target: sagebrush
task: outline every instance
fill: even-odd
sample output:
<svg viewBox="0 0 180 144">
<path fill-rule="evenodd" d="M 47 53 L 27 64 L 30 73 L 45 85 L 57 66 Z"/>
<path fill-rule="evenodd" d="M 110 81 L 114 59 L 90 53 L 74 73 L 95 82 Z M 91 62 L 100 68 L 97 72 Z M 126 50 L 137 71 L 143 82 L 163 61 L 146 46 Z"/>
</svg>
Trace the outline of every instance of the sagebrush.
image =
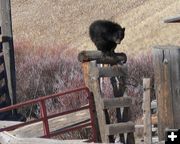
<svg viewBox="0 0 180 144">
<path fill-rule="evenodd" d="M 38 48 L 34 49 L 30 42 L 21 41 L 15 43 L 15 50 L 17 85 L 17 100 L 18 102 L 36 98 L 42 96 L 64 91 L 71 89 L 80 87 L 85 86 L 82 73 L 81 64 L 78 62 L 77 57 L 78 52 L 76 49 L 69 51 L 67 46 L 57 45 L 52 48 L 48 48 L 48 46 L 39 46 Z M 132 112 L 132 116 L 133 120 L 134 120 L 142 115 L 142 96 L 143 92 L 142 83 L 142 79 L 145 77 L 150 77 L 153 81 L 153 73 L 152 60 L 151 53 L 147 53 L 136 57 L 132 57 L 128 58 L 127 64 L 128 68 L 127 91 L 129 96 L 133 98 Z M 46 103 L 48 106 L 48 114 L 57 111 L 64 111 L 79 107 L 88 103 L 86 95 L 84 98 L 82 93 L 74 95 L 66 96 L 61 98 L 50 100 Z M 23 110 L 27 117 L 32 113 L 39 114 L 39 109 L 37 105 L 33 105 L 35 106 L 28 107 Z M 109 82 L 104 81 L 105 89 L 105 95 L 112 98 L 112 88 Z M 63 139 L 68 137 L 75 138 L 81 137 L 75 131 L 75 134 L 68 135 L 68 134 L 62 137 Z M 90 134 L 86 131 L 80 133 L 86 134 L 83 138 L 87 138 Z"/>
</svg>

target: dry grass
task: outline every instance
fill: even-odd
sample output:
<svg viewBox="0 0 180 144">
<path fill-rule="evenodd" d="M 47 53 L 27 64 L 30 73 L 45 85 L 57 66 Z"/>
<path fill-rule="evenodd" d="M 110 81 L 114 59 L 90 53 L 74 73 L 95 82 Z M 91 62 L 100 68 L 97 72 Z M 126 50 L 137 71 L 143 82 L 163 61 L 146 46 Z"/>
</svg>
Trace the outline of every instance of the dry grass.
<svg viewBox="0 0 180 144">
<path fill-rule="evenodd" d="M 180 12 L 180 8 L 179 7 L 180 1 L 174 0 L 165 0 L 161 1 L 151 0 L 152 1 L 144 0 L 111 0 L 113 1 L 105 0 L 90 0 L 92 1 L 84 0 L 75 0 L 77 1 L 69 0 L 37 0 L 17 0 L 12 2 L 12 9 L 13 23 L 14 37 L 15 41 L 23 39 L 31 41 L 31 42 L 36 49 L 41 45 L 47 45 L 51 47 L 55 45 L 62 45 L 60 44 L 69 45 L 69 49 L 80 49 L 78 50 L 87 49 L 94 49 L 95 47 L 90 40 L 88 34 L 88 28 L 91 22 L 97 19 L 110 19 L 116 21 L 126 27 L 126 36 L 123 41 L 122 45 L 117 48 L 117 51 L 123 51 L 129 54 L 136 54 L 151 48 L 152 45 L 163 44 L 175 44 L 179 45 L 180 43 L 179 39 L 180 35 L 177 31 L 180 31 L 180 27 L 175 24 L 165 24 L 161 21 L 165 18 L 169 16 L 175 15 Z"/>
<path fill-rule="evenodd" d="M 131 57 L 128 61 L 128 86 L 127 84 L 128 95 L 132 97 L 133 99 L 133 104 L 131 108 L 132 108 L 132 116 L 133 120 L 142 116 L 142 108 L 143 90 L 143 78 L 151 78 L 153 84 L 154 78 L 154 73 L 152 60 L 152 56 L 150 52 L 148 53 L 143 53 L 145 54 L 138 56 L 140 57 Z M 152 99 L 155 99 L 155 96 L 153 90 L 152 93 Z"/>
<path fill-rule="evenodd" d="M 73 89 L 84 85 L 80 63 L 77 62 L 77 58 L 75 57 L 75 53 L 69 53 L 71 56 L 71 58 L 66 58 L 66 54 L 60 55 L 61 51 L 65 50 L 67 47 L 61 46 L 52 48 L 48 50 L 46 47 L 41 47 L 37 49 L 42 51 L 37 51 L 37 50 L 29 52 L 34 47 L 28 42 L 22 41 L 24 42 L 15 43 L 16 61 L 16 68 L 17 90 L 17 98 L 18 102 L 36 98 L 40 96 L 43 96 L 59 92 L 65 91 L 69 89 Z M 60 111 L 68 110 L 87 103 L 87 98 L 82 96 L 82 94 L 79 94 L 75 97 L 71 96 L 60 98 L 62 99 L 52 101 L 48 104 L 50 109 L 56 108 L 56 104 L 59 100 L 60 107 L 58 107 Z M 34 106 L 36 110 L 36 106 Z"/>
</svg>

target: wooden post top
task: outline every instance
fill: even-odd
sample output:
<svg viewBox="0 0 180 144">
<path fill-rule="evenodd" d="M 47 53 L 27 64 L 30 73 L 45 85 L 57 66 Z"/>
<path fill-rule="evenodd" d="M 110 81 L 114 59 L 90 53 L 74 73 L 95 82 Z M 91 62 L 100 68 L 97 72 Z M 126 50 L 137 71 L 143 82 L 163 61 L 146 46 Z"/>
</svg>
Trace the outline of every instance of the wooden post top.
<svg viewBox="0 0 180 144">
<path fill-rule="evenodd" d="M 125 63 L 127 60 L 126 54 L 124 53 L 116 53 L 111 56 L 104 55 L 101 51 L 84 51 L 80 52 L 78 56 L 78 60 L 81 62 L 86 62 L 96 60 L 97 63 L 106 64 L 119 64 L 117 63 L 121 64 Z"/>
<path fill-rule="evenodd" d="M 163 21 L 166 23 L 180 23 L 180 13 L 179 15 L 171 17 L 168 18 Z"/>
</svg>

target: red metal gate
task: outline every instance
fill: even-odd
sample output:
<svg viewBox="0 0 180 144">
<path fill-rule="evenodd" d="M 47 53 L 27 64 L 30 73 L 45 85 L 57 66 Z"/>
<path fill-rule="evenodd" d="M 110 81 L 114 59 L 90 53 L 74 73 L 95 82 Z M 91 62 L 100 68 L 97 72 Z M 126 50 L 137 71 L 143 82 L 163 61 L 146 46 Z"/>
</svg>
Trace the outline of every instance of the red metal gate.
<svg viewBox="0 0 180 144">
<path fill-rule="evenodd" d="M 20 127 L 34 123 L 36 123 L 42 121 L 43 123 L 44 136 L 41 137 L 51 138 L 50 137 L 70 131 L 76 130 L 85 127 L 90 126 L 92 127 L 92 131 L 93 139 L 92 141 L 96 142 L 96 133 L 95 124 L 94 120 L 95 118 L 93 113 L 94 109 L 93 97 L 87 87 L 82 87 L 80 88 L 75 89 L 60 93 L 50 95 L 27 101 L 14 105 L 3 108 L 0 109 L 0 112 L 3 112 L 19 108 L 25 106 L 33 104 L 39 104 L 40 106 L 41 117 L 38 119 L 22 123 L 11 126 L 9 126 L 5 128 L 1 128 L 0 131 L 0 132 L 4 131 L 8 131 L 13 130 Z M 51 99 L 56 97 L 60 97 L 65 95 L 75 93 L 81 91 L 85 91 L 88 95 L 89 104 L 87 105 L 76 109 L 50 115 L 47 115 L 46 107 L 45 102 L 46 100 Z M 88 124 L 87 121 L 82 122 L 81 125 L 78 125 L 64 129 L 54 132 L 50 132 L 49 128 L 48 119 L 54 118 L 60 116 L 83 110 L 86 110 L 84 109 L 89 109 L 90 115 L 90 121 Z"/>
</svg>

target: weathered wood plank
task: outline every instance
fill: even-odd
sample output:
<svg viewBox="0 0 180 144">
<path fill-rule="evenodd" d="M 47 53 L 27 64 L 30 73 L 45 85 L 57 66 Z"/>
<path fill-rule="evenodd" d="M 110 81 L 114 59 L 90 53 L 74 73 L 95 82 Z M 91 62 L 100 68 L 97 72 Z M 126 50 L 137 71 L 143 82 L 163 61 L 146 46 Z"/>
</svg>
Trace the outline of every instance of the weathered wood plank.
<svg viewBox="0 0 180 144">
<path fill-rule="evenodd" d="M 180 13 L 179 15 L 170 17 L 165 19 L 164 22 L 167 23 L 180 23 Z"/>
<path fill-rule="evenodd" d="M 174 119 L 174 128 L 180 129 L 180 104 L 179 106 L 180 102 L 180 46 L 176 47 L 176 49 L 172 50 L 171 51 L 171 46 L 170 49 L 167 51 L 169 51 L 170 63 L 169 62 L 170 79 L 170 83 L 171 87 L 169 87 L 171 94 L 172 98 L 172 102 Z"/>
<path fill-rule="evenodd" d="M 112 56 L 106 56 L 100 51 L 83 51 L 79 53 L 78 58 L 78 59 L 80 62 L 84 62 L 96 60 L 98 65 L 98 63 L 103 64 L 113 64 L 122 63 L 127 61 L 127 58 L 124 53 L 116 53 Z"/>
<path fill-rule="evenodd" d="M 151 86 L 150 79 L 148 78 L 144 78 L 143 81 L 143 90 L 144 88 L 143 97 L 143 113 L 144 121 L 143 119 L 144 125 L 144 143 L 147 144 L 151 144 L 152 142 L 152 131 L 151 116 L 150 106 L 151 104 L 150 105 L 151 101 Z"/>
<path fill-rule="evenodd" d="M 135 127 L 133 122 L 129 121 L 129 122 L 118 123 L 106 125 L 106 129 L 105 130 L 107 135 L 113 135 L 123 133 L 127 133 L 134 132 L 135 131 Z"/>
<path fill-rule="evenodd" d="M 0 121 L 0 128 L 4 128 L 10 126 L 11 126 L 22 123 L 23 122 L 15 121 L 6 121 L 2 120 L 4 121 Z"/>
<path fill-rule="evenodd" d="M 3 47 L 3 52 L 5 65 L 6 69 L 7 77 L 7 83 L 8 91 L 7 100 L 11 100 L 11 104 L 15 104 L 16 102 L 16 89 L 15 72 L 15 67 L 14 52 L 13 39 L 12 32 L 12 28 L 11 11 L 11 5 L 10 0 L 0 0 L 0 9 L 1 29 L 1 35 L 6 36 L 7 39 L 8 37 L 8 40 L 2 43 Z"/>
<path fill-rule="evenodd" d="M 103 99 L 102 107 L 105 109 L 108 108 L 115 108 L 126 107 L 130 107 L 132 103 L 132 99 L 129 97 L 116 97 L 118 98 L 113 98 Z"/>
<path fill-rule="evenodd" d="M 90 119 L 89 110 L 84 110 L 77 112 L 61 116 L 55 118 L 49 119 L 48 124 L 49 122 L 50 131 L 55 131 L 61 129 L 65 128 L 63 127 L 69 127 L 67 126 L 73 125 L 80 122 L 84 121 L 88 119 Z M 36 137 L 40 137 L 44 135 L 43 129 L 43 125 L 42 122 L 38 122 L 38 123 L 33 124 L 22 127 L 21 127 L 10 132 L 13 135 L 17 137 L 27 138 Z"/>
<path fill-rule="evenodd" d="M 89 62 L 83 62 L 82 64 L 83 76 L 85 84 L 90 90 L 91 88 L 89 86 L 89 68 L 90 70 L 89 66 Z"/>
<path fill-rule="evenodd" d="M 86 142 L 83 142 L 87 140 L 54 140 L 50 139 L 38 138 L 16 138 L 16 137 L 12 135 L 7 132 L 1 132 L 0 135 L 0 143 L 3 144 L 63 144 L 61 143 L 66 144 L 82 144 Z"/>
<path fill-rule="evenodd" d="M 94 132 L 94 136 L 95 142 L 101 142 L 101 139 L 99 127 L 97 115 L 94 97 L 94 95 L 92 92 L 92 89 L 93 91 L 91 82 L 90 78 L 91 80 L 90 75 L 90 64 L 91 66 L 90 62 L 83 62 L 82 65 L 84 80 L 85 84 L 89 89 L 91 93 L 90 103 L 92 106 L 90 110 L 93 116 L 92 118 L 91 116 L 91 120 L 95 123 L 93 125 L 94 127 L 92 128 Z"/>
<path fill-rule="evenodd" d="M 103 143 L 107 143 L 109 142 L 108 138 L 105 134 L 105 129 L 106 121 L 104 111 L 102 108 L 102 106 L 100 105 L 102 97 L 99 83 L 98 79 L 99 79 L 96 72 L 94 71 L 94 67 L 96 67 L 96 61 L 91 61 L 90 64 L 90 86 L 92 91 L 94 95 L 94 98 L 96 110 L 97 114 L 98 122 L 100 133 L 101 139 Z"/>
<path fill-rule="evenodd" d="M 126 66 L 122 66 L 118 65 L 119 66 L 115 65 L 117 66 L 106 67 L 98 68 L 99 72 L 99 77 L 111 77 L 122 76 L 126 76 L 127 74 L 127 67 Z"/>
<path fill-rule="evenodd" d="M 92 70 L 94 74 L 94 77 L 113 77 L 122 76 L 126 76 L 127 74 L 127 67 L 125 66 L 114 66 L 112 67 L 93 67 Z"/>
<path fill-rule="evenodd" d="M 154 47 L 153 52 L 153 58 L 155 77 L 155 86 L 158 105 L 158 132 L 160 141 L 165 140 L 165 136 L 164 132 L 166 128 L 170 128 L 172 129 L 176 128 L 180 128 L 180 109 L 179 105 L 180 101 L 180 47 L 178 46 L 166 45 L 168 46 L 158 46 Z"/>
</svg>

